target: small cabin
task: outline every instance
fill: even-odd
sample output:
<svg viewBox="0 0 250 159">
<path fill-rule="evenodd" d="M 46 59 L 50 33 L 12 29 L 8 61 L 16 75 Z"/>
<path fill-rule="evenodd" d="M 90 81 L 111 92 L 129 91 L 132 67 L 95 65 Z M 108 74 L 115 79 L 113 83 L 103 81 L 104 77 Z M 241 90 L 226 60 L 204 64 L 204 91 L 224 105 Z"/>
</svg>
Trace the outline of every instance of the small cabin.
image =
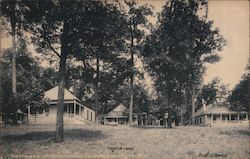
<svg viewBox="0 0 250 159">
<path fill-rule="evenodd" d="M 64 123 L 73 124 L 75 123 L 80 124 L 93 123 L 95 120 L 95 111 L 88 106 L 87 106 L 71 92 L 65 88 L 64 93 Z M 29 107 L 28 114 L 28 122 L 31 123 L 51 124 L 55 124 L 56 122 L 57 107 L 58 95 L 58 91 L 59 87 L 57 86 L 49 90 L 44 93 L 44 96 L 48 105 L 41 113 L 31 113 L 31 111 Z"/>
<path fill-rule="evenodd" d="M 129 112 L 128 108 L 126 108 L 123 104 L 119 103 L 119 104 L 115 106 L 115 108 L 104 116 L 104 124 L 108 124 L 107 125 L 111 124 L 114 125 L 112 124 L 119 125 L 128 124 L 129 120 Z M 137 125 L 138 122 L 137 117 L 138 119 L 137 115 L 133 114 L 133 125 Z"/>
<path fill-rule="evenodd" d="M 233 111 L 228 108 L 224 106 L 220 106 L 213 104 L 206 105 L 204 104 L 200 109 L 196 111 L 195 116 L 195 124 L 200 125 L 198 124 L 203 124 L 220 123 L 235 122 L 246 121 L 249 119 L 248 116 L 248 112 L 244 111 Z"/>
</svg>

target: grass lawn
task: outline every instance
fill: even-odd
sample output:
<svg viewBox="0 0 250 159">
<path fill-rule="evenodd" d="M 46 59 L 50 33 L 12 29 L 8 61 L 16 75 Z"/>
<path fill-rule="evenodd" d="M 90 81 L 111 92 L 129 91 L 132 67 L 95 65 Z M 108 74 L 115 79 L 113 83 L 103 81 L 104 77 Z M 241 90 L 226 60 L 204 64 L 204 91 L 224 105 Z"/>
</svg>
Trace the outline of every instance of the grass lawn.
<svg viewBox="0 0 250 159">
<path fill-rule="evenodd" d="M 73 126 L 65 125 L 65 143 L 54 143 L 53 141 L 55 126 L 30 125 L 7 127 L 1 127 L 0 134 L 0 159 L 19 158 L 104 158 L 146 158 L 153 159 L 162 158 L 171 159 L 202 158 L 206 159 L 209 158 L 250 159 L 250 150 L 249 125 L 246 121 L 245 123 L 235 123 L 216 125 L 209 127 L 187 126 L 176 127 L 172 129 L 162 128 L 143 128 L 124 126 L 107 126 L 99 125 Z"/>
</svg>

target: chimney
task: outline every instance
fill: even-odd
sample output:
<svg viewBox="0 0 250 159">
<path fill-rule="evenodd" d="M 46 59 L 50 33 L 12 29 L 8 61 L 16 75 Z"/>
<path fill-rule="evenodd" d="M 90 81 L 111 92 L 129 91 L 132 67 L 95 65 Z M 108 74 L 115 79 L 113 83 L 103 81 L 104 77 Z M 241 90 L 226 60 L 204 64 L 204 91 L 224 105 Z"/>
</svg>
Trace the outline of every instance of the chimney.
<svg viewBox="0 0 250 159">
<path fill-rule="evenodd" d="M 202 100 L 203 110 L 204 113 L 206 109 L 206 102 L 203 98 Z"/>
</svg>

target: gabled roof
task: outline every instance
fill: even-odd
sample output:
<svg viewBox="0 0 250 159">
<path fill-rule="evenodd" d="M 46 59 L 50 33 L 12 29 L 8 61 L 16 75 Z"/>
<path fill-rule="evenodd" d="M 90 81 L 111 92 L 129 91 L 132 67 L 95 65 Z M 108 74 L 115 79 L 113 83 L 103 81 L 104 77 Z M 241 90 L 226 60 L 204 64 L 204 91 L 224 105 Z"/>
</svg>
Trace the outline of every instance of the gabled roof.
<svg viewBox="0 0 250 159">
<path fill-rule="evenodd" d="M 111 111 L 106 115 L 108 116 L 121 116 L 128 115 L 128 111 L 126 107 L 122 104 L 121 103 L 117 105 L 119 106 L 117 106 Z"/>
<path fill-rule="evenodd" d="M 202 106 L 195 114 L 197 116 L 205 114 L 224 114 L 233 113 L 237 113 L 237 111 L 233 111 L 228 108 L 224 106 L 221 106 L 210 104 L 205 107 L 205 111 L 204 111 Z"/>
<path fill-rule="evenodd" d="M 44 93 L 44 97 L 50 100 L 51 101 L 58 100 L 58 92 L 59 86 L 56 86 L 49 90 Z M 82 101 L 78 99 L 74 94 L 69 91 L 70 90 L 65 89 L 64 92 L 64 100 L 75 100 Z"/>
</svg>

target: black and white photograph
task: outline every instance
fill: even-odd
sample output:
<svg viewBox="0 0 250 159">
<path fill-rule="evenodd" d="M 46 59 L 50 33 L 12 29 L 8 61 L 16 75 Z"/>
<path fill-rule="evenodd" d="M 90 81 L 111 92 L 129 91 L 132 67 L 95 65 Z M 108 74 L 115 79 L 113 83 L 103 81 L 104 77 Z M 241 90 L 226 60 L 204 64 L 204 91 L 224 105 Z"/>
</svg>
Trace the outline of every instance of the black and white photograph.
<svg viewBox="0 0 250 159">
<path fill-rule="evenodd" d="M 250 0 L 245 0 L 0 0 L 0 159 L 250 159 L 250 102 L 250 59 L 249 55 L 250 49 Z"/>
</svg>

